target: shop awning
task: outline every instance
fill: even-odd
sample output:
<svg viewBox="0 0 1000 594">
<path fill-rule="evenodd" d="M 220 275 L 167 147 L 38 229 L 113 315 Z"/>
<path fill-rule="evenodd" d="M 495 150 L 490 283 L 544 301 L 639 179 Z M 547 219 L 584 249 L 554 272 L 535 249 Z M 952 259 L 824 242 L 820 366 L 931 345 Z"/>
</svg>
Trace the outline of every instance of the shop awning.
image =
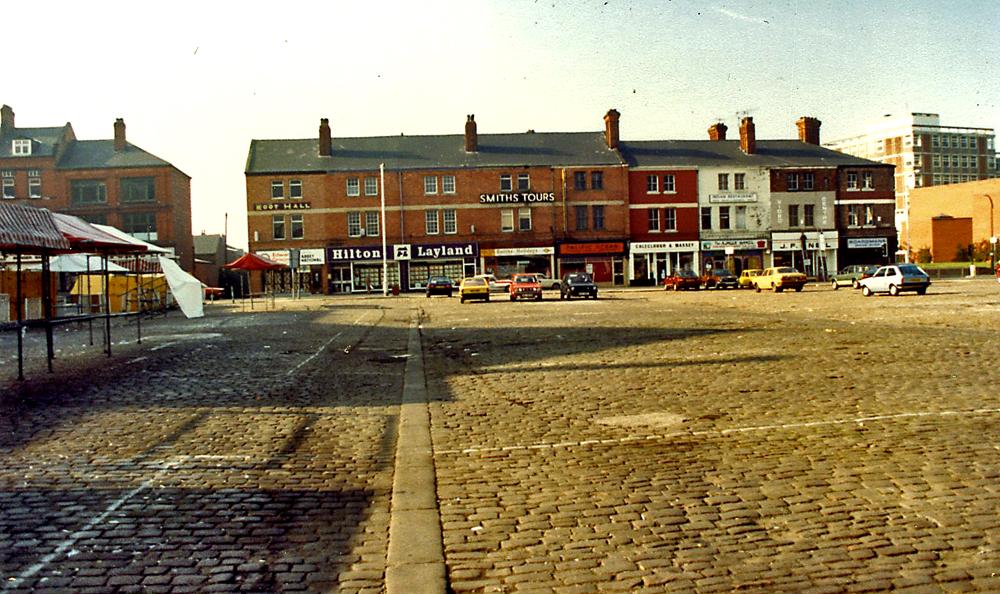
<svg viewBox="0 0 1000 594">
<path fill-rule="evenodd" d="M 51 213 L 58 229 L 70 244 L 74 251 L 117 253 L 138 253 L 146 251 L 146 247 L 121 239 L 103 231 L 75 216 L 59 213 Z"/>
<path fill-rule="evenodd" d="M 230 269 L 236 269 L 249 271 L 278 270 L 288 268 L 288 266 L 282 264 L 252 253 L 247 253 L 236 260 L 223 266 L 223 268 Z"/>
<path fill-rule="evenodd" d="M 0 251 L 18 251 L 22 253 L 36 254 L 48 251 L 57 251 L 68 252 L 72 247 L 59 230 L 53 215 L 50 211 L 25 205 L 0 203 Z"/>
</svg>

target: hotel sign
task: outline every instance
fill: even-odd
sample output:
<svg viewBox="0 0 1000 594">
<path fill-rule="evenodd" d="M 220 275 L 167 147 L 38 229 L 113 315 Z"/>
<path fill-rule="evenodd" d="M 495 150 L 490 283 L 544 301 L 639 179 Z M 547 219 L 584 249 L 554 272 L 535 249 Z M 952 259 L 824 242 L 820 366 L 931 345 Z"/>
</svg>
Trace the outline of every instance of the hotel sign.
<svg viewBox="0 0 1000 594">
<path fill-rule="evenodd" d="M 290 202 L 286 203 L 254 203 L 254 211 L 274 211 L 297 210 L 306 210 L 311 209 L 311 203 L 307 202 Z"/>
<path fill-rule="evenodd" d="M 555 202 L 555 193 L 551 192 L 531 193 L 504 193 L 480 194 L 479 198 L 480 204 L 496 204 L 500 205 L 513 204 L 540 203 L 551 203 Z"/>
<path fill-rule="evenodd" d="M 757 201 L 756 193 L 752 192 L 745 192 L 743 193 L 709 194 L 708 199 L 709 203 L 752 203 Z"/>
</svg>

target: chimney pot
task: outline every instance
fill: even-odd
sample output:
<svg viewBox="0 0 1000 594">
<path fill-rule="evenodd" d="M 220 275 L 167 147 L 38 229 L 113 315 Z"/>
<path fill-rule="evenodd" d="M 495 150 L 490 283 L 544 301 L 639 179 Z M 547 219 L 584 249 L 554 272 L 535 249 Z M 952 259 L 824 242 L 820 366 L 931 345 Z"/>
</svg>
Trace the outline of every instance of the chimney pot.
<svg viewBox="0 0 1000 594">
<path fill-rule="evenodd" d="M 708 127 L 709 139 L 713 141 L 726 141 L 727 126 L 723 122 L 718 122 Z"/>
<path fill-rule="evenodd" d="M 755 133 L 755 128 L 752 117 L 746 117 L 741 120 L 740 129 L 740 146 L 742 151 L 747 154 L 755 154 L 756 150 Z"/>
<path fill-rule="evenodd" d="M 610 109 L 604 117 L 605 125 L 605 133 L 607 145 L 611 149 L 617 149 L 619 144 L 619 125 L 620 113 L 614 109 Z"/>
<path fill-rule="evenodd" d="M 820 131 L 821 121 L 816 118 L 804 116 L 798 119 L 796 123 L 798 130 L 799 140 L 803 142 L 816 145 L 820 145 Z"/>
<path fill-rule="evenodd" d="M 328 118 L 321 118 L 319 129 L 318 148 L 318 154 L 321 156 L 330 156 L 332 152 L 331 131 Z"/>
<path fill-rule="evenodd" d="M 474 114 L 467 115 L 467 120 L 465 126 L 464 141 L 465 139 L 465 151 L 469 153 L 478 152 L 478 142 L 477 125 L 474 119 Z"/>
<path fill-rule="evenodd" d="M 126 150 L 126 127 L 123 118 L 117 118 L 114 123 L 114 151 L 119 152 Z"/>
</svg>

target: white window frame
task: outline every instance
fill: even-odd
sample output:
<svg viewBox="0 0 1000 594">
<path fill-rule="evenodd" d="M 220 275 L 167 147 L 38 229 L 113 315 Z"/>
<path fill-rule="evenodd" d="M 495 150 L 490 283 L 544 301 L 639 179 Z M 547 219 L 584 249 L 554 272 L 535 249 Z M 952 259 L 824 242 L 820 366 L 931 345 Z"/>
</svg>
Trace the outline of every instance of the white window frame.
<svg viewBox="0 0 1000 594">
<path fill-rule="evenodd" d="M 717 178 L 718 182 L 718 190 L 723 191 L 729 191 L 729 173 L 719 173 Z"/>
<path fill-rule="evenodd" d="M 734 190 L 740 191 L 746 189 L 746 173 L 734 173 Z"/>
<path fill-rule="evenodd" d="M 456 176 L 452 175 L 442 175 L 442 192 L 445 194 L 456 194 Z"/>
<path fill-rule="evenodd" d="M 875 222 L 874 207 L 871 205 L 864 205 L 864 226 L 874 226 Z"/>
<path fill-rule="evenodd" d="M 730 206 L 720 206 L 718 209 L 719 230 L 727 230 L 731 229 L 731 216 L 732 212 Z"/>
<path fill-rule="evenodd" d="M 648 194 L 659 193 L 659 177 L 656 175 L 647 175 L 647 184 L 646 193 Z"/>
<path fill-rule="evenodd" d="M 500 211 L 501 217 L 501 232 L 514 232 L 514 213 L 513 209 L 503 209 Z"/>
<path fill-rule="evenodd" d="M 378 178 L 371 176 L 365 176 L 365 196 L 378 196 Z"/>
<path fill-rule="evenodd" d="M 530 173 L 519 173 L 517 176 L 517 187 L 518 191 L 529 191 L 531 188 Z"/>
<path fill-rule="evenodd" d="M 302 181 L 298 179 L 289 180 L 289 198 L 294 199 L 302 199 Z"/>
<path fill-rule="evenodd" d="M 806 172 L 802 174 L 802 189 L 805 191 L 810 191 L 814 190 L 815 184 L 815 177 L 814 173 L 810 172 Z"/>
<path fill-rule="evenodd" d="M 531 231 L 532 229 L 531 207 L 522 207 L 518 209 L 518 223 L 517 227 L 519 231 L 524 232 Z"/>
<path fill-rule="evenodd" d="M 13 178 L 5 177 L 2 180 L 2 199 L 12 199 L 16 198 L 15 191 L 15 181 Z"/>
<path fill-rule="evenodd" d="M 661 233 L 660 222 L 660 210 L 656 208 L 647 210 L 647 232 L 652 233 Z"/>
<path fill-rule="evenodd" d="M 424 195 L 436 195 L 438 192 L 438 183 L 437 176 L 424 176 L 423 180 L 424 188 Z"/>
<path fill-rule="evenodd" d="M 443 230 L 444 234 L 457 234 L 457 213 L 456 209 L 450 208 L 442 210 L 442 216 Z"/>
<path fill-rule="evenodd" d="M 361 215 L 361 211 L 349 211 L 347 214 L 347 221 L 348 237 L 362 237 Z"/>
<path fill-rule="evenodd" d="M 798 174 L 794 173 L 786 174 L 786 189 L 789 191 L 799 191 L 798 177 L 799 178 Z"/>
<path fill-rule="evenodd" d="M 847 172 L 847 177 L 846 186 L 847 190 L 859 190 L 858 179 L 858 172 Z"/>
<path fill-rule="evenodd" d="M 348 177 L 346 180 L 346 192 L 347 196 L 353 197 L 360 196 L 360 183 L 359 178 L 355 177 Z"/>
<path fill-rule="evenodd" d="M 13 139 L 12 144 L 12 156 L 30 156 L 32 153 L 32 143 L 30 139 Z"/>
<path fill-rule="evenodd" d="M 663 176 L 663 193 L 676 193 L 676 180 L 674 174 L 668 174 Z"/>
<path fill-rule="evenodd" d="M 282 241 L 287 239 L 287 235 L 286 224 L 284 215 L 272 215 L 272 239 L 278 241 Z M 278 231 L 280 228 L 280 238 Z"/>
<path fill-rule="evenodd" d="M 371 237 L 378 237 L 380 234 L 380 230 L 379 211 L 366 211 L 365 216 L 365 235 Z"/>
<path fill-rule="evenodd" d="M 500 192 L 513 192 L 513 177 L 509 174 L 500 174 L 499 179 Z"/>
<path fill-rule="evenodd" d="M 271 180 L 271 200 L 280 200 L 285 198 L 284 187 L 284 182 L 281 180 Z"/>
<path fill-rule="evenodd" d="M 593 205 L 591 208 L 591 217 L 593 230 L 600 231 L 606 229 L 606 211 L 604 205 Z"/>
<path fill-rule="evenodd" d="M 41 186 L 41 176 L 35 175 L 28 178 L 28 198 L 38 199 L 42 197 Z"/>
<path fill-rule="evenodd" d="M 856 227 L 860 226 L 860 222 L 862 217 L 862 211 L 863 205 L 850 205 L 848 209 L 848 227 Z"/>
<path fill-rule="evenodd" d="M 430 209 L 425 211 L 425 235 L 437 235 L 440 233 L 439 220 L 439 211 L 436 209 Z"/>
<path fill-rule="evenodd" d="M 674 207 L 669 207 L 664 209 L 664 217 L 663 228 L 664 232 L 677 232 L 677 209 Z"/>
<path fill-rule="evenodd" d="M 862 186 L 863 190 L 874 190 L 874 185 L 873 172 L 867 171 L 863 172 L 862 181 Z"/>
<path fill-rule="evenodd" d="M 292 214 L 289 218 L 289 237 L 292 239 L 304 239 L 305 234 L 304 229 L 304 215 L 300 214 Z M 296 228 L 298 228 L 298 233 L 296 233 Z"/>
</svg>

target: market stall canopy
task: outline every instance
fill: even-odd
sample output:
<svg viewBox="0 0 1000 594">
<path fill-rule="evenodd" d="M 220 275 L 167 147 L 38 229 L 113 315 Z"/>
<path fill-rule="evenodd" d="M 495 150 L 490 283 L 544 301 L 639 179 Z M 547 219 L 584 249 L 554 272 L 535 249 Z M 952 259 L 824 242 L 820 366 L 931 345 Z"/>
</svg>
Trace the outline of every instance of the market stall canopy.
<svg viewBox="0 0 1000 594">
<path fill-rule="evenodd" d="M 78 253 L 54 256 L 50 261 L 49 270 L 53 272 L 72 273 L 95 273 L 104 271 L 103 257 L 99 255 Z M 115 273 L 129 272 L 128 269 L 109 261 L 107 265 L 108 272 Z M 41 264 L 31 264 L 24 268 L 28 270 L 41 270 Z"/>
<path fill-rule="evenodd" d="M 102 231 L 84 220 L 74 216 L 61 213 L 51 213 L 55 221 L 56 226 L 75 251 L 101 251 L 109 253 L 138 253 L 147 251 L 145 247 L 124 240 Z"/>
<path fill-rule="evenodd" d="M 48 251 L 70 251 L 71 247 L 69 243 L 59 230 L 52 213 L 46 209 L 40 209 L 26 205 L 12 204 L 0 204 L 0 251 L 15 251 L 36 254 Z"/>
<path fill-rule="evenodd" d="M 277 270 L 288 268 L 286 265 L 273 261 L 269 259 L 252 253 L 247 253 L 236 260 L 223 266 L 223 268 L 230 269 L 236 269 L 250 271 Z"/>
<path fill-rule="evenodd" d="M 166 254 L 173 255 L 173 250 L 152 244 L 132 236 L 121 230 L 112 226 L 97 224 L 92 224 L 92 226 L 108 234 L 116 237 L 121 240 L 140 246 L 145 246 L 147 253 Z"/>
</svg>

